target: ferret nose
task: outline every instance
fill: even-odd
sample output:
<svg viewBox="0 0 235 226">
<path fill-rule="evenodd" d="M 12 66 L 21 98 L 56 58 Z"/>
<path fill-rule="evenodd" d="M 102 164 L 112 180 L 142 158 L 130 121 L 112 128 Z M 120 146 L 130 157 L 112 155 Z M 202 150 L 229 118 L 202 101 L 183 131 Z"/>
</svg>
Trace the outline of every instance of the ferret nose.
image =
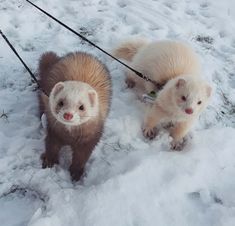
<svg viewBox="0 0 235 226">
<path fill-rule="evenodd" d="M 185 111 L 187 114 L 192 114 L 193 113 L 193 109 L 191 108 L 186 108 Z"/>
<path fill-rule="evenodd" d="M 73 118 L 73 114 L 68 112 L 66 112 L 66 114 L 65 112 L 63 116 L 65 120 L 69 121 Z"/>
</svg>

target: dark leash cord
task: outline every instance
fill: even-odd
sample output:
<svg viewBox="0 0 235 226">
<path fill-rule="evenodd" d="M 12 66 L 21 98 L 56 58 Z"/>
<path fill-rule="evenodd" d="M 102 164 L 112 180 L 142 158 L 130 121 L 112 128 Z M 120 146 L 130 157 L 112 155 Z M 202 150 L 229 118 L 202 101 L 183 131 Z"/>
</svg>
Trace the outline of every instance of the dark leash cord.
<svg viewBox="0 0 235 226">
<path fill-rule="evenodd" d="M 73 33 L 79 37 L 83 40 L 101 51 L 121 64 L 127 68 L 132 71 L 138 76 L 147 81 L 155 84 L 156 83 L 152 80 L 148 78 L 148 77 L 137 71 L 123 62 L 118 59 L 106 51 L 101 48 L 91 41 L 86 38 L 82 35 L 77 32 L 53 16 L 30 1 L 29 0 L 25 0 L 37 9 L 42 12 L 55 21 Z"/>
<path fill-rule="evenodd" d="M 25 0 L 29 3 L 36 8 L 61 25 L 76 35 L 86 42 L 98 49 L 121 64 L 127 68 L 132 71 L 138 76 L 146 81 L 153 83 L 155 86 L 156 84 L 156 82 L 150 79 L 146 76 L 142 74 L 143 73 L 137 71 L 123 62 L 118 59 L 92 42 L 65 24 L 48 13 L 30 1 L 29 0 Z M 21 62 L 30 75 L 34 81 L 45 95 L 48 96 L 48 95 L 42 88 L 39 82 L 36 77 L 32 72 L 27 65 L 20 56 L 16 50 L 4 34 L 0 29 L 0 33 L 3 38 Z"/>
<path fill-rule="evenodd" d="M 48 96 L 46 93 L 41 87 L 39 82 L 35 76 L 23 60 L 20 56 L 16 50 L 4 34 L 0 29 L 0 33 L 1 35 L 8 45 L 12 50 L 24 66 L 26 70 L 27 70 L 31 77 L 38 86 L 42 91 L 44 94 Z"/>
</svg>

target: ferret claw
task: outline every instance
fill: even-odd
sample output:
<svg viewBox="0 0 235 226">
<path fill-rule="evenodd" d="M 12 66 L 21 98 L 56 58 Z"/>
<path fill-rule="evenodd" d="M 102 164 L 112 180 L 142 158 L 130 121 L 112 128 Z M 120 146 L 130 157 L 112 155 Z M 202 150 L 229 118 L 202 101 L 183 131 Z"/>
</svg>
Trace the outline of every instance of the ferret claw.
<svg viewBox="0 0 235 226">
<path fill-rule="evenodd" d="M 175 150 L 176 151 L 180 151 L 185 147 L 186 143 L 186 139 L 184 137 L 183 139 L 179 141 L 174 141 L 174 139 L 171 143 L 171 149 Z"/>
<path fill-rule="evenodd" d="M 46 153 L 43 153 L 41 156 L 42 163 L 42 167 L 43 169 L 46 168 L 51 168 L 56 164 L 58 164 L 58 161 L 54 160 L 49 159 L 51 160 L 49 160 L 46 155 Z"/>
<path fill-rule="evenodd" d="M 158 132 L 157 128 L 153 127 L 155 128 L 143 128 L 142 132 L 143 130 L 143 133 L 144 137 L 151 140 L 155 138 Z"/>
<path fill-rule="evenodd" d="M 83 169 L 77 170 L 76 170 L 71 167 L 70 168 L 70 174 L 73 181 L 77 181 L 80 180 L 80 179 L 83 175 L 84 170 Z"/>
</svg>

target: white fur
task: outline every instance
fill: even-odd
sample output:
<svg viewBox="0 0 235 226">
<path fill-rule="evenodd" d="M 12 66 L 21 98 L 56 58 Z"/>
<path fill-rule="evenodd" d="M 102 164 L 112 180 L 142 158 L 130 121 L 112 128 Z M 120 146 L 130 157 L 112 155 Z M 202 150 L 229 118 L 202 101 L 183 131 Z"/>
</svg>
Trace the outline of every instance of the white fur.
<svg viewBox="0 0 235 226">
<path fill-rule="evenodd" d="M 169 115 L 171 121 L 180 121 L 186 120 L 197 117 L 202 110 L 207 106 L 210 94 L 207 94 L 207 89 L 210 89 L 209 85 L 203 80 L 199 78 L 193 77 L 187 75 L 177 77 L 169 81 L 160 93 L 154 104 L 160 107 L 166 111 Z M 176 85 L 179 79 L 183 79 L 186 83 L 181 87 L 177 88 Z M 184 110 L 188 108 L 192 108 L 193 112 L 192 114 L 187 114 Z M 186 101 L 182 101 L 182 96 L 186 96 Z M 197 103 L 201 100 L 201 104 Z"/>
<path fill-rule="evenodd" d="M 161 41 L 149 43 L 145 42 L 137 42 L 135 41 L 123 43 L 115 50 L 115 54 L 119 57 L 131 61 L 131 66 L 158 84 L 162 84 L 166 83 L 162 91 L 160 91 L 156 100 L 147 112 L 143 126 L 143 135 L 151 139 L 155 137 L 157 133 L 156 127 L 161 123 L 170 122 L 175 123 L 174 127 L 171 131 L 171 135 L 173 138 L 172 148 L 177 148 L 180 141 L 185 137 L 192 125 L 193 121 L 197 118 L 199 114 L 207 105 L 209 97 L 211 93 L 211 87 L 204 81 L 200 78 L 201 74 L 201 66 L 198 57 L 191 47 L 184 43 L 176 41 Z M 139 77 L 133 72 L 128 69 L 126 82 L 129 88 L 135 87 L 137 91 L 138 96 L 142 97 L 142 93 L 148 93 L 156 90 L 155 84 L 146 81 Z M 182 101 L 182 96 L 187 97 L 185 101 Z M 187 113 L 189 110 L 194 112 L 191 114 Z M 199 100 L 203 103 L 198 104 Z M 178 83 L 180 79 L 182 83 Z"/>
<path fill-rule="evenodd" d="M 193 50 L 190 46 L 184 43 L 177 41 L 172 41 L 167 40 L 163 41 L 159 41 L 150 43 L 143 43 L 143 46 L 139 47 L 139 45 L 136 46 L 137 50 L 131 62 L 131 66 L 152 80 L 158 82 L 156 83 L 161 83 L 180 75 L 186 74 L 190 76 L 199 76 L 201 73 L 201 68 L 199 60 L 197 56 Z M 148 93 L 156 89 L 153 83 L 147 82 L 140 78 L 135 74 L 129 70 L 127 72 L 127 80 L 134 81 L 138 92 Z M 119 49 L 122 47 L 126 47 L 126 52 L 130 50 L 135 48 L 129 44 L 129 50 L 128 47 L 128 42 L 125 46 L 124 43 Z"/>
<path fill-rule="evenodd" d="M 60 82 L 55 85 L 52 90 L 49 97 L 49 103 L 50 109 L 53 115 L 58 121 L 67 126 L 76 126 L 80 125 L 97 116 L 97 115 L 99 111 L 98 99 L 98 95 L 97 93 L 89 84 L 81 82 L 75 81 L 66 81 L 64 82 Z M 68 102 L 68 106 L 61 108 L 61 109 L 58 114 L 55 111 L 55 109 L 57 104 L 60 99 L 64 99 Z M 94 104 L 95 105 L 91 106 L 90 100 L 88 95 L 90 91 L 91 92 L 95 93 L 95 99 Z M 73 114 L 73 118 L 69 121 L 65 120 L 63 116 L 65 112 L 69 112 Z M 78 108 L 79 108 L 79 103 L 80 103 L 84 104 L 85 110 L 85 116 L 81 116 L 81 115 Z M 64 87 L 57 93 L 56 87 L 58 87 L 58 85 Z"/>
<path fill-rule="evenodd" d="M 172 147 L 177 148 L 178 144 L 185 136 L 191 127 L 193 122 L 207 105 L 209 97 L 211 93 L 211 88 L 206 82 L 201 79 L 201 66 L 198 57 L 191 47 L 184 43 L 176 41 L 161 41 L 149 43 L 143 41 L 133 40 L 121 44 L 113 53 L 118 57 L 130 61 L 131 66 L 138 71 L 160 85 L 166 83 L 162 91 L 160 91 L 153 105 L 148 109 L 144 120 L 143 129 L 144 136 L 151 139 L 155 137 L 157 133 L 156 127 L 161 123 L 170 122 L 174 122 L 174 127 L 170 133 L 173 138 Z M 131 88 L 135 87 L 140 98 L 144 94 L 157 90 L 156 84 L 148 82 L 139 77 L 133 72 L 129 70 L 127 72 L 126 84 Z M 181 100 L 184 95 L 186 97 L 185 101 Z M 203 103 L 198 104 L 199 100 Z"/>
<path fill-rule="evenodd" d="M 173 140 L 171 144 L 173 149 L 180 149 L 182 141 L 187 134 L 191 128 L 193 123 L 198 117 L 202 110 L 207 106 L 209 98 L 211 94 L 211 88 L 206 82 L 199 78 L 184 75 L 170 80 L 159 94 L 153 105 L 149 108 L 144 121 L 143 129 L 143 133 L 145 137 L 152 138 L 156 136 L 157 132 L 155 127 L 162 123 L 173 122 L 174 126 L 170 131 L 170 135 L 172 136 Z M 193 110 L 193 114 L 187 114 L 185 110 L 189 108 Z M 185 82 L 183 85 L 177 86 L 179 80 L 183 80 Z M 186 101 L 182 100 L 182 96 L 186 96 Z"/>
</svg>

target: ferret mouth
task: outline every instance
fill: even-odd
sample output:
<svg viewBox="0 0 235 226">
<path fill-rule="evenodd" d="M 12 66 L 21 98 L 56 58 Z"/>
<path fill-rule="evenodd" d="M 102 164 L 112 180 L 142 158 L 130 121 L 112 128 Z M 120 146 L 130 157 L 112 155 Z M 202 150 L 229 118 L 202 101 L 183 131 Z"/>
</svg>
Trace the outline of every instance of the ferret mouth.
<svg viewBox="0 0 235 226">
<path fill-rule="evenodd" d="M 64 118 L 57 115 L 57 120 L 61 123 L 67 126 L 79 126 L 84 123 L 88 121 L 89 121 L 89 117 L 87 117 L 84 119 L 80 118 L 82 119 L 69 120 L 65 120 Z"/>
<path fill-rule="evenodd" d="M 80 117 L 79 115 L 75 114 L 72 115 L 74 116 L 70 119 L 69 117 L 65 117 L 64 119 L 64 112 L 61 112 L 57 113 L 53 111 L 52 112 L 57 121 L 66 126 L 79 126 L 84 123 L 90 120 L 92 118 L 88 117 Z M 67 120 L 65 119 L 68 118 Z"/>
<path fill-rule="evenodd" d="M 67 120 L 60 116 L 60 115 L 56 115 L 58 116 L 56 117 L 59 122 L 65 125 L 72 126 L 77 126 L 81 124 L 81 121 L 79 120 Z"/>
<path fill-rule="evenodd" d="M 57 120 L 59 121 L 63 124 L 65 125 L 72 126 L 78 126 L 82 123 L 78 122 L 72 121 L 61 120 Z"/>
</svg>

